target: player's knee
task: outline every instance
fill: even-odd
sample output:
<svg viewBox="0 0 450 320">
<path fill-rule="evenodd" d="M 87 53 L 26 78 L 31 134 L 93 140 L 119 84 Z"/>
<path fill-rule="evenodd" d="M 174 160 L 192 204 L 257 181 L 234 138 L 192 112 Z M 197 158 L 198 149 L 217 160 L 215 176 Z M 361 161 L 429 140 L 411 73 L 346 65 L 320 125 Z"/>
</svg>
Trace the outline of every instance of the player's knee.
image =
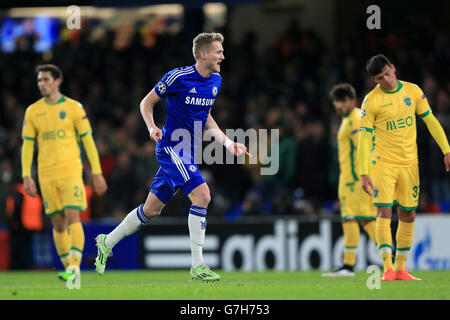
<svg viewBox="0 0 450 320">
<path fill-rule="evenodd" d="M 403 221 L 401 222 L 411 223 L 415 221 L 415 210 L 410 211 L 406 211 L 402 209 L 398 209 L 399 220 Z"/>
<path fill-rule="evenodd" d="M 384 218 L 391 218 L 392 216 L 392 207 L 377 207 L 377 217 Z"/>
<path fill-rule="evenodd" d="M 66 229 L 66 228 L 65 224 L 53 224 L 53 228 L 56 232 L 60 233 L 65 231 Z"/>
<path fill-rule="evenodd" d="M 62 232 L 67 229 L 66 221 L 64 215 L 60 214 L 55 214 L 57 215 L 52 216 L 51 220 L 53 228 L 58 232 Z"/>
<path fill-rule="evenodd" d="M 211 200 L 211 196 L 209 190 L 205 190 L 205 191 L 198 194 L 195 200 L 197 201 L 196 205 L 203 207 L 207 207 Z"/>
<path fill-rule="evenodd" d="M 80 214 L 79 210 L 70 210 L 70 211 L 66 209 L 65 212 L 67 223 L 69 225 L 70 225 L 74 223 L 82 221 L 81 220 L 80 218 Z"/>
<path fill-rule="evenodd" d="M 146 217 L 151 218 L 158 216 L 161 214 L 162 209 L 157 208 L 153 208 L 149 206 L 144 205 L 143 207 L 143 211 Z"/>
</svg>

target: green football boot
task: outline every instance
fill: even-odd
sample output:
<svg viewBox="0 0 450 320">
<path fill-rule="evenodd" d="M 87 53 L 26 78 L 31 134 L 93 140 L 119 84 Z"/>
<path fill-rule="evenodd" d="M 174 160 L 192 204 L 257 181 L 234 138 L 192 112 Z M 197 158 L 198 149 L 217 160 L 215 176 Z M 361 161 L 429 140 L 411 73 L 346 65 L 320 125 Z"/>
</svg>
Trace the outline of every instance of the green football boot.
<svg viewBox="0 0 450 320">
<path fill-rule="evenodd" d="M 196 279 L 201 280 L 207 282 L 211 281 L 211 282 L 220 280 L 220 276 L 216 273 L 212 271 L 209 267 L 204 264 L 200 264 L 200 265 L 194 268 L 191 268 L 190 273 L 192 279 Z"/>
<path fill-rule="evenodd" d="M 95 238 L 98 251 L 97 256 L 95 260 L 95 265 L 97 273 L 101 275 L 104 274 L 107 258 L 112 255 L 112 250 L 106 247 L 105 243 L 106 235 L 104 234 L 100 234 Z"/>
<path fill-rule="evenodd" d="M 59 279 L 61 279 L 61 280 L 66 282 L 72 274 L 72 272 L 64 271 L 62 272 L 60 272 L 57 274 Z"/>
</svg>

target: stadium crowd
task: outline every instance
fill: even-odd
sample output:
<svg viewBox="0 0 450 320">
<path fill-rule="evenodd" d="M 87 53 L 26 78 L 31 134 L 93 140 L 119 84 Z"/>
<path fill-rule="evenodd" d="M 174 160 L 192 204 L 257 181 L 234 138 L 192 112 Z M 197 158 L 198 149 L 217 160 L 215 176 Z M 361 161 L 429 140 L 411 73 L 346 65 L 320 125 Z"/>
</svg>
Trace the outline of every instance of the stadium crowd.
<svg viewBox="0 0 450 320">
<path fill-rule="evenodd" d="M 340 122 L 329 99 L 328 93 L 333 85 L 340 82 L 349 82 L 357 89 L 358 105 L 374 85 L 366 75 L 365 63 L 370 56 L 381 52 L 390 57 L 397 68 L 400 79 L 418 84 L 426 94 L 434 113 L 448 133 L 450 120 L 450 83 L 444 70 L 450 56 L 450 44 L 447 35 L 425 28 L 412 32 L 384 33 L 363 33 L 342 45 L 338 51 L 328 48 L 314 31 L 303 29 L 299 23 L 292 21 L 283 33 L 262 52 L 256 52 L 258 37 L 248 32 L 237 45 L 228 40 L 224 29 L 226 59 L 222 64 L 223 87 L 211 112 L 221 128 L 263 128 L 280 130 L 280 162 L 278 174 L 271 176 L 260 176 L 258 165 L 201 165 L 204 177 L 210 186 L 212 197 L 209 214 L 236 217 L 240 215 L 277 214 L 338 214 L 337 187 L 339 173 L 336 137 Z M 92 125 L 103 171 L 109 187 L 107 194 L 100 198 L 95 196 L 91 199 L 91 218 L 123 217 L 130 209 L 144 202 L 152 179 L 158 168 L 154 154 L 155 144 L 151 141 L 139 111 L 139 102 L 166 72 L 176 67 L 194 64 L 190 43 L 180 35 L 159 34 L 151 46 L 145 45 L 137 29 L 126 47 L 115 47 L 116 32 L 107 29 L 102 37 L 93 38 L 95 24 L 87 23 L 79 32 L 75 31 L 61 38 L 50 53 L 37 53 L 25 46 L 13 53 L 0 55 L 1 80 L 0 97 L 0 193 L 4 204 L 4 197 L 15 181 L 21 181 L 20 156 L 22 122 L 26 107 L 40 97 L 34 72 L 35 66 L 44 62 L 59 65 L 64 73 L 62 93 L 84 104 Z M 421 180 L 421 200 L 419 212 L 449 212 L 447 205 L 450 200 L 450 186 L 445 171 L 440 150 L 427 131 L 422 122 L 418 120 L 418 137 Z M 165 210 L 164 215 L 185 215 L 187 198 L 179 193 Z M 155 108 L 155 119 L 161 128 L 164 123 L 164 105 Z M 91 181 L 86 174 L 86 184 Z"/>
</svg>

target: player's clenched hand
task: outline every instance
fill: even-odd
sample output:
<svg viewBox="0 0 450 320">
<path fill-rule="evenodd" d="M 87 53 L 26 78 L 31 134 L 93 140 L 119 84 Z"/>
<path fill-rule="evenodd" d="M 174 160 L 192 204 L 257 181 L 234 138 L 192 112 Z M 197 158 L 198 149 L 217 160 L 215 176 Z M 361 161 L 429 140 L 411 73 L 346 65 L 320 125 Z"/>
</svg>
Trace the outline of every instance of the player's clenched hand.
<svg viewBox="0 0 450 320">
<path fill-rule="evenodd" d="M 161 138 L 162 140 L 162 132 L 159 128 L 155 126 L 156 127 L 152 127 L 149 129 L 150 137 L 153 141 L 158 142 Z"/>
<path fill-rule="evenodd" d="M 373 185 L 371 179 L 369 175 L 361 175 L 361 183 L 362 187 L 366 193 L 367 193 L 371 196 L 373 196 L 373 191 L 372 193 L 373 187 Z"/>
<path fill-rule="evenodd" d="M 30 177 L 24 177 L 23 179 L 25 192 L 29 195 L 34 198 L 36 195 L 37 191 L 34 179 Z"/>
<path fill-rule="evenodd" d="M 446 153 L 444 157 L 444 161 L 446 170 L 448 173 L 450 170 L 450 153 Z"/>
<path fill-rule="evenodd" d="M 93 188 L 96 194 L 100 196 L 104 194 L 108 188 L 105 180 L 102 174 L 95 174 L 97 175 L 93 175 Z"/>
<path fill-rule="evenodd" d="M 243 153 L 247 154 L 248 156 L 252 157 L 252 155 L 248 152 L 246 147 L 243 144 L 234 142 L 228 148 L 228 150 L 234 154 L 235 156 L 239 156 Z"/>
</svg>

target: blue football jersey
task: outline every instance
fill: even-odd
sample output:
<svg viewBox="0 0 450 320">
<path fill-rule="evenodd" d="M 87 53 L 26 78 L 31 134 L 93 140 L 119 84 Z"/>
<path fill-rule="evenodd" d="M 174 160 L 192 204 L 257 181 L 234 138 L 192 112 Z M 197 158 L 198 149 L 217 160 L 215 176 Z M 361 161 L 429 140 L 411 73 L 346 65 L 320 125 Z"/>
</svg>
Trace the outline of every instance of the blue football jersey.
<svg viewBox="0 0 450 320">
<path fill-rule="evenodd" d="M 221 87 L 222 79 L 218 73 L 213 73 L 207 78 L 201 76 L 194 66 L 190 66 L 177 68 L 166 73 L 160 81 L 155 85 L 154 89 L 158 96 L 166 99 L 166 122 L 162 130 L 162 139 L 157 142 L 156 149 L 157 152 L 161 152 L 168 147 L 175 149 L 174 147 L 181 143 L 180 132 L 182 133 L 183 129 L 189 132 L 191 139 L 190 143 L 191 149 L 190 159 L 194 164 L 194 154 L 201 145 L 201 138 L 209 112 L 212 107 Z M 184 159 L 187 155 L 181 155 Z"/>
</svg>

